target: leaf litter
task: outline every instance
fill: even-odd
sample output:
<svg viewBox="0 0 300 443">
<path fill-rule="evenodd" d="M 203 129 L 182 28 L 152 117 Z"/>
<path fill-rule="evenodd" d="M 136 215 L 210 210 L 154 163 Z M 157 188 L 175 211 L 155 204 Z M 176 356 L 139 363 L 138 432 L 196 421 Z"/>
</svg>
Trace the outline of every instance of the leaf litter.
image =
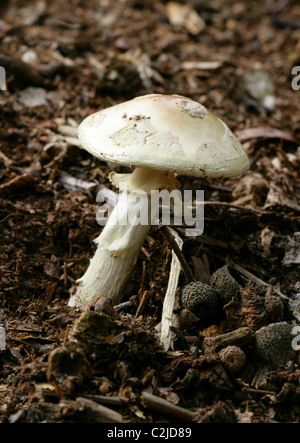
<svg viewBox="0 0 300 443">
<path fill-rule="evenodd" d="M 296 334 L 289 337 L 297 344 L 299 313 L 299 137 L 299 92 L 291 88 L 291 70 L 299 61 L 299 5 L 295 2 L 252 1 L 194 2 L 187 6 L 179 2 L 129 0 L 109 2 L 105 1 L 28 1 L 25 6 L 17 0 L 2 2 L 0 9 L 1 64 L 7 71 L 7 91 L 1 91 L 0 162 L 0 325 L 6 331 L 6 348 L 0 351 L 0 422 L 167 422 L 299 422 L 299 357 L 297 349 L 283 364 L 277 365 L 271 348 L 262 356 L 256 337 L 263 337 L 265 327 L 280 341 L 288 327 L 295 327 Z M 176 323 L 172 327 L 172 347 L 167 351 L 160 345 L 160 323 L 175 247 L 160 227 L 153 228 L 147 238 L 120 305 L 112 308 L 104 297 L 93 301 L 82 314 L 67 307 L 70 290 L 85 270 L 101 227 L 97 222 L 97 193 L 114 201 L 118 198 L 108 179 L 110 168 L 123 169 L 96 160 L 80 148 L 76 134 L 78 124 L 92 112 L 149 92 L 186 95 L 207 106 L 228 124 L 244 145 L 251 161 L 251 170 L 238 179 L 212 180 L 178 177 L 184 189 L 205 189 L 205 232 L 200 237 L 186 238 L 181 227 L 171 226 L 183 242 L 180 258 L 182 266 L 173 310 Z M 182 308 L 181 293 L 191 273 L 206 285 L 218 280 L 219 303 L 210 319 Z M 236 374 L 221 357 L 237 346 L 245 357 Z M 229 295 L 229 284 L 216 279 L 215 273 L 224 267 L 236 290 Z M 265 87 L 256 94 L 254 77 L 258 72 Z"/>
</svg>

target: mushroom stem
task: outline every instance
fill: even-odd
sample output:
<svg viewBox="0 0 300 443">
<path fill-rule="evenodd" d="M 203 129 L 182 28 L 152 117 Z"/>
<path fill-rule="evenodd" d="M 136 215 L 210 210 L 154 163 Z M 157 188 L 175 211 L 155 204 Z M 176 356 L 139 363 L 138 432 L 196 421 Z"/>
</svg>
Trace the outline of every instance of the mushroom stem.
<svg viewBox="0 0 300 443">
<path fill-rule="evenodd" d="M 173 173 L 165 173 L 159 170 L 152 169 L 143 167 L 137 167 L 132 173 L 128 173 L 122 174 L 112 171 L 109 176 L 111 182 L 120 189 L 122 190 L 122 185 L 125 184 L 128 190 L 131 191 L 137 190 L 146 192 L 149 196 L 152 190 L 162 189 L 171 190 L 176 189 L 180 187 L 180 183 L 176 179 Z"/>
<path fill-rule="evenodd" d="M 71 296 L 68 305 L 82 309 L 91 298 L 96 295 L 105 295 L 111 299 L 113 304 L 117 304 L 121 301 L 123 294 L 122 292 L 136 262 L 144 241 L 148 233 L 152 223 L 158 211 L 159 201 L 150 198 L 151 190 L 160 188 L 173 189 L 179 185 L 173 174 L 167 175 L 160 171 L 151 170 L 144 168 L 137 168 L 132 174 L 111 174 L 110 180 L 123 191 L 108 221 L 100 235 L 95 241 L 97 248 L 94 256 L 91 260 L 88 268 L 84 275 L 78 281 L 78 286 L 75 294 Z"/>
<path fill-rule="evenodd" d="M 122 297 L 122 291 L 136 262 L 143 243 L 149 231 L 151 224 L 149 206 L 149 199 L 147 195 L 143 195 L 138 202 L 129 196 L 127 192 L 123 192 L 108 221 L 101 234 L 95 241 L 97 248 L 94 256 L 91 260 L 88 268 L 84 275 L 77 281 L 78 285 L 76 293 L 71 296 L 68 304 L 73 307 L 82 308 L 94 295 L 103 294 L 112 299 L 113 304 L 119 303 Z"/>
</svg>

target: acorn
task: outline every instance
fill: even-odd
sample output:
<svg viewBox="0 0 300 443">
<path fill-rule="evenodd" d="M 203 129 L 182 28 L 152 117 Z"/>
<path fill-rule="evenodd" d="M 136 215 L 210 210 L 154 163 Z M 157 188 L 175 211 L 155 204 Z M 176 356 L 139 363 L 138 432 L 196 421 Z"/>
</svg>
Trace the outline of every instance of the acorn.
<svg viewBox="0 0 300 443">
<path fill-rule="evenodd" d="M 242 349 L 236 346 L 232 345 L 221 350 L 219 354 L 221 362 L 225 368 L 229 372 L 233 374 L 239 372 L 244 366 L 246 359 L 245 355 Z"/>
<path fill-rule="evenodd" d="M 192 282 L 187 285 L 183 287 L 181 294 L 181 301 L 182 307 L 188 309 L 201 320 L 203 320 L 214 315 L 217 311 L 219 304 L 219 300 L 217 292 L 208 285 L 198 281 Z"/>
<path fill-rule="evenodd" d="M 230 273 L 228 266 L 224 264 L 224 266 L 220 268 L 213 273 L 210 278 L 210 282 L 211 286 L 219 295 L 220 301 L 222 305 L 227 304 L 236 294 L 240 287 L 239 283 L 234 279 Z"/>
</svg>

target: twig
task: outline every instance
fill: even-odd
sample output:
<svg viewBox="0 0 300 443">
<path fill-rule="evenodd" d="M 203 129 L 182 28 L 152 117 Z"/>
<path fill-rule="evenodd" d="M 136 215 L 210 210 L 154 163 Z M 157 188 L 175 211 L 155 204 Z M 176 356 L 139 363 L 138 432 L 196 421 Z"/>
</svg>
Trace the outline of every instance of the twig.
<svg viewBox="0 0 300 443">
<path fill-rule="evenodd" d="M 195 280 L 194 276 L 185 258 L 174 237 L 171 232 L 170 228 L 169 227 L 164 225 L 160 228 L 173 250 L 177 257 L 180 263 L 186 279 L 186 283 L 189 283 Z"/>
<path fill-rule="evenodd" d="M 257 394 L 266 395 L 274 395 L 275 393 L 276 392 L 264 390 L 252 388 L 247 387 L 243 387 L 242 390 L 242 392 Z"/>
<path fill-rule="evenodd" d="M 228 265 L 234 269 L 239 272 L 243 275 L 248 278 L 253 282 L 264 287 L 269 287 L 269 284 L 268 284 L 245 269 L 241 266 L 235 263 L 229 258 L 226 260 Z"/>
<path fill-rule="evenodd" d="M 141 298 L 138 308 L 136 312 L 135 317 L 137 317 L 143 312 L 145 305 L 152 293 L 150 292 L 152 291 L 145 290 Z"/>
<path fill-rule="evenodd" d="M 146 263 L 147 262 L 143 261 L 143 267 L 142 271 L 141 284 L 140 288 L 139 295 L 142 297 L 145 291 L 145 286 L 146 270 Z"/>
<path fill-rule="evenodd" d="M 92 417 L 95 422 L 104 423 L 122 423 L 123 419 L 122 415 L 115 411 L 92 400 L 82 397 L 77 397 L 75 404 L 75 410 L 83 411 L 83 413 L 87 418 Z M 68 402 L 65 409 L 68 410 Z"/>
<path fill-rule="evenodd" d="M 88 394 L 82 394 L 81 397 L 84 398 L 91 400 L 99 404 L 106 404 L 114 406 L 121 406 L 129 402 L 126 398 L 125 398 L 117 396 L 94 395 Z"/>
<path fill-rule="evenodd" d="M 66 346 L 66 344 L 67 342 L 70 329 L 70 326 L 67 326 L 66 331 L 64 337 L 62 346 Z"/>
<path fill-rule="evenodd" d="M 135 306 L 137 303 L 138 296 L 134 295 L 127 301 L 121 303 L 117 305 L 113 306 L 113 308 L 116 312 L 120 312 L 125 311 Z"/>
<path fill-rule="evenodd" d="M 256 276 L 239 265 L 235 263 L 230 259 L 227 259 L 227 264 L 234 269 L 239 272 L 243 275 L 248 278 L 253 282 L 258 285 L 260 285 L 268 289 L 271 285 L 265 282 Z M 289 298 L 274 288 L 273 288 L 277 295 L 283 299 L 288 300 Z"/>
<path fill-rule="evenodd" d="M 178 406 L 168 401 L 157 396 L 151 394 L 143 390 L 142 394 L 145 406 L 160 413 L 161 414 L 166 415 L 175 419 L 186 422 L 193 422 L 196 414 L 184 408 Z"/>
</svg>

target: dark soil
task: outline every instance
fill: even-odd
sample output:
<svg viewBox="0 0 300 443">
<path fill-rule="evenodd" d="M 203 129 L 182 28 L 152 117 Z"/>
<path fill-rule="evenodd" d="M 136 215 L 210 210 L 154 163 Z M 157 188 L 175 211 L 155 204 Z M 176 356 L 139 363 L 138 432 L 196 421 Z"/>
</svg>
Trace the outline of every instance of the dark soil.
<svg viewBox="0 0 300 443">
<path fill-rule="evenodd" d="M 300 64 L 300 7 L 297 1 L 220 1 L 194 0 L 180 12 L 181 24 L 174 24 L 174 10 L 167 1 L 103 0 L 35 1 L 5 0 L 0 4 L 0 65 L 6 69 L 7 90 L 0 92 L 0 242 L 0 324 L 6 333 L 6 349 L 0 351 L 0 422 L 165 422 L 299 422 L 300 370 L 298 353 L 284 347 L 280 353 L 288 356 L 281 362 L 257 349 L 256 332 L 272 323 L 297 325 L 300 288 L 299 231 L 300 91 L 292 88 L 292 68 Z M 96 196 L 101 184 L 112 188 L 107 176 L 113 166 L 95 159 L 79 147 L 75 127 L 92 112 L 150 92 L 187 96 L 203 104 L 225 121 L 244 145 L 251 162 L 251 170 L 237 179 L 200 179 L 178 176 L 184 189 L 205 189 L 205 232 L 192 240 L 177 229 L 184 242 L 183 256 L 197 279 L 209 284 L 211 274 L 226 265 L 240 287 L 227 298 L 228 286 L 220 290 L 221 305 L 209 317 L 199 318 L 189 311 L 174 331 L 174 349 L 163 352 L 156 327 L 161 320 L 163 298 L 168 284 L 172 247 L 161 229 L 152 227 L 118 309 L 90 308 L 82 314 L 68 307 L 69 292 L 84 272 L 95 248 L 93 241 L 102 229 L 96 222 Z M 237 371 L 232 371 L 220 352 L 229 345 L 242 349 L 246 360 Z M 257 86 L 257 72 L 267 77 L 267 91 L 276 101 L 263 102 L 254 92 L 249 79 Z M 186 282 L 182 272 L 179 283 L 179 295 Z M 37 106 L 32 106 L 33 95 L 43 101 Z M 188 14 L 193 12 L 198 20 L 190 21 Z M 29 103 L 24 100 L 24 89 L 29 95 Z M 167 400 L 168 407 L 161 405 L 161 399 Z"/>
</svg>

